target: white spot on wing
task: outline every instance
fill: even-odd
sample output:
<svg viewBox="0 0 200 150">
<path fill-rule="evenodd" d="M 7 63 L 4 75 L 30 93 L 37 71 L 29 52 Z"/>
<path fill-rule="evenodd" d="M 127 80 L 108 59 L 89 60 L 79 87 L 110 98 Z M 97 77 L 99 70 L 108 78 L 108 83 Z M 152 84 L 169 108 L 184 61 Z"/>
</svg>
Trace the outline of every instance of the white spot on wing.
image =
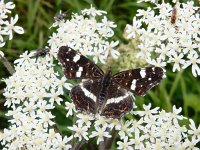
<svg viewBox="0 0 200 150">
<path fill-rule="evenodd" d="M 83 67 L 79 67 L 78 71 L 76 73 L 76 77 L 81 77 L 82 71 L 83 71 Z"/>
<path fill-rule="evenodd" d="M 142 69 L 141 68 L 140 74 L 142 78 L 145 78 L 146 74 L 146 70 Z"/>
<path fill-rule="evenodd" d="M 81 74 L 83 73 L 79 72 L 76 72 L 76 77 L 81 77 Z"/>
<path fill-rule="evenodd" d="M 134 79 L 133 79 L 131 87 L 131 90 L 135 90 L 136 86 L 136 81 L 138 80 Z"/>
<path fill-rule="evenodd" d="M 80 58 L 80 54 L 79 56 L 78 54 L 74 56 L 73 61 L 76 63 Z"/>
<path fill-rule="evenodd" d="M 114 98 L 111 98 L 107 100 L 106 105 L 112 103 L 118 103 L 128 97 L 130 95 L 127 93 L 123 96 L 118 97 Z"/>
<path fill-rule="evenodd" d="M 86 96 L 90 98 L 95 102 L 97 101 L 97 97 L 92 93 L 85 88 L 84 88 L 82 84 L 80 84 L 80 86 L 83 91 L 85 95 Z"/>
<path fill-rule="evenodd" d="M 78 71 L 81 72 L 83 71 L 83 67 L 79 67 Z"/>
</svg>

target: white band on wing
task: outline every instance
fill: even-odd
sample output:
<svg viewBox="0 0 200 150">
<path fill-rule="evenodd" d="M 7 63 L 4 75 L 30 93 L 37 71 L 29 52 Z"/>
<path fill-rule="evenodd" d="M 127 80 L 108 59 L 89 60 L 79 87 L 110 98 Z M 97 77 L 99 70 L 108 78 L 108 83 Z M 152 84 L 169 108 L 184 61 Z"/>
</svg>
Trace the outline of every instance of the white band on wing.
<svg viewBox="0 0 200 150">
<path fill-rule="evenodd" d="M 90 98 L 95 102 L 97 101 L 97 97 L 92 93 L 85 88 L 84 89 L 83 84 L 80 84 L 80 88 L 81 88 L 85 95 L 86 96 Z"/>
<path fill-rule="evenodd" d="M 129 96 L 129 95 L 128 91 L 124 96 L 116 97 L 117 98 L 112 98 L 107 100 L 106 105 L 112 103 L 118 103 Z"/>
</svg>

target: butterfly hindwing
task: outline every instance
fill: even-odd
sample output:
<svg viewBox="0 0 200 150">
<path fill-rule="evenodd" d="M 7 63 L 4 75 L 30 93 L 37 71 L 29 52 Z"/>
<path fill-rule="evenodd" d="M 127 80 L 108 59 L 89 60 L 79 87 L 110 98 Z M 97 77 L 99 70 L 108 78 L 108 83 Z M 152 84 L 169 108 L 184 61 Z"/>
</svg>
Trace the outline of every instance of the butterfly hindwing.
<svg viewBox="0 0 200 150">
<path fill-rule="evenodd" d="M 164 73 L 162 68 L 158 67 L 148 67 L 144 68 L 141 68 L 130 70 L 125 71 L 121 72 L 118 73 L 113 76 L 115 82 L 124 88 L 139 96 L 144 95 L 148 92 L 147 91 L 160 82 L 163 77 Z"/>
<path fill-rule="evenodd" d="M 77 110 L 84 111 L 90 113 L 96 114 L 97 110 L 98 104 L 99 91 L 101 90 L 101 79 L 97 79 L 95 80 L 89 80 L 85 81 L 74 87 L 72 89 L 70 93 L 70 96 L 74 103 Z"/>
<path fill-rule="evenodd" d="M 108 118 L 119 119 L 127 113 L 131 111 L 133 107 L 133 101 L 131 96 L 127 90 L 122 88 L 118 85 L 116 83 L 112 82 L 108 89 L 107 98 L 105 102 L 104 106 L 101 112 L 101 115 L 106 117 Z"/>
<path fill-rule="evenodd" d="M 95 64 L 84 56 L 78 53 L 74 50 L 66 46 L 59 47 L 58 58 L 64 69 L 64 73 L 67 78 L 70 79 L 90 79 L 101 78 L 103 75 L 104 74 L 102 70 Z"/>
</svg>

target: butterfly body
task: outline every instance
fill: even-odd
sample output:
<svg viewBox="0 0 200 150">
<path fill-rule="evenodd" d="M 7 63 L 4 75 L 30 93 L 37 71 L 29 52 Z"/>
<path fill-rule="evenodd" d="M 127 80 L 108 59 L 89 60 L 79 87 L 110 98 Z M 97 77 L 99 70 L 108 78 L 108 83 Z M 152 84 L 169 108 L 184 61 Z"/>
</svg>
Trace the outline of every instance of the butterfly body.
<svg viewBox="0 0 200 150">
<path fill-rule="evenodd" d="M 87 79 L 75 86 L 74 86 L 70 92 L 70 96 L 74 103 L 77 110 L 78 110 L 94 114 L 99 113 L 99 114 L 108 118 L 115 118 L 119 119 L 127 113 L 131 111 L 133 107 L 133 101 L 131 93 L 140 96 L 146 94 L 149 89 L 160 82 L 164 74 L 162 68 L 158 67 L 152 67 L 140 68 L 124 71 L 113 75 L 110 69 L 106 74 L 95 64 L 84 56 L 78 53 L 74 50 L 66 46 L 61 46 L 58 53 L 58 58 L 64 69 L 65 76 L 69 79 Z"/>
<path fill-rule="evenodd" d="M 98 100 L 99 98 L 99 105 L 98 103 L 99 109 L 100 109 L 103 103 L 104 102 L 107 95 L 107 92 L 111 82 L 112 78 L 111 74 L 112 76 L 112 74 L 110 70 L 107 74 L 106 73 L 102 80 L 102 82 L 101 86 L 102 84 L 99 96 Z"/>
</svg>

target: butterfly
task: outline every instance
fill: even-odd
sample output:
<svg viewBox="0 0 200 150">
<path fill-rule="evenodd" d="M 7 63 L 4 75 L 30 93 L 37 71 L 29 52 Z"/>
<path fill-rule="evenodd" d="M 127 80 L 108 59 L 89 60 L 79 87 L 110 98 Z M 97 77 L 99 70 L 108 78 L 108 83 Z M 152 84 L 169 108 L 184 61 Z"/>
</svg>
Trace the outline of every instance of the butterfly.
<svg viewBox="0 0 200 150">
<path fill-rule="evenodd" d="M 119 119 L 132 110 L 133 106 L 133 102 L 131 93 L 138 96 L 146 95 L 147 91 L 157 84 L 162 80 L 164 73 L 163 69 L 159 67 L 150 67 L 133 69 L 120 72 L 113 75 L 110 69 L 105 73 L 94 63 L 87 58 L 76 51 L 66 46 L 59 47 L 58 55 L 58 59 L 61 64 L 63 68 L 64 74 L 68 79 L 84 79 L 81 83 L 73 87 L 70 92 L 70 96 L 74 104 L 76 109 L 82 111 L 94 114 L 100 113 L 99 114 L 108 118 Z"/>
</svg>

